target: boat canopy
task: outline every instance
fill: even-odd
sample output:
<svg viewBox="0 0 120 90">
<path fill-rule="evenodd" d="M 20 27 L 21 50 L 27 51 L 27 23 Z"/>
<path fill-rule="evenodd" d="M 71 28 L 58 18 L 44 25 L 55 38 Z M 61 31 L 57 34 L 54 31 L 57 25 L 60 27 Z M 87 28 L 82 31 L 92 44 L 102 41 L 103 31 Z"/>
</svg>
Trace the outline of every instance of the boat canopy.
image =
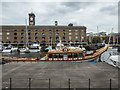
<svg viewBox="0 0 120 90">
<path fill-rule="evenodd" d="M 75 53 L 83 53 L 83 49 L 79 48 L 75 49 L 67 48 L 69 47 L 65 46 L 64 47 L 58 50 L 53 49 L 48 51 L 49 54 L 56 53 L 56 54 L 67 53 L 72 53 L 70 52 Z"/>
<path fill-rule="evenodd" d="M 117 62 L 120 62 L 119 60 L 120 56 L 118 55 L 113 55 L 115 56 L 111 56 L 110 59 Z"/>
<path fill-rule="evenodd" d="M 64 44 L 59 43 L 58 42 L 57 47 L 60 46 L 62 46 L 63 48 Z"/>
</svg>

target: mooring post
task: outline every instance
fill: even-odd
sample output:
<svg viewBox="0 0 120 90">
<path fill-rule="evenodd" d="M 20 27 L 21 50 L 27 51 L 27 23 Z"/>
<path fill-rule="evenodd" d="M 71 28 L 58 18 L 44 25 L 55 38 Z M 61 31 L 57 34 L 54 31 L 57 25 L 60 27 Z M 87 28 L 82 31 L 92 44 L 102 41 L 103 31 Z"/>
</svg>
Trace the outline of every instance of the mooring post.
<svg viewBox="0 0 120 90">
<path fill-rule="evenodd" d="M 10 78 L 10 90 L 12 90 L 12 78 Z"/>
<path fill-rule="evenodd" d="M 120 82 L 120 68 L 118 68 L 118 82 Z M 118 83 L 118 87 L 120 90 L 120 83 Z"/>
<path fill-rule="evenodd" d="M 70 79 L 68 79 L 69 90 L 70 90 Z"/>
<path fill-rule="evenodd" d="M 111 78 L 110 80 L 110 90 L 111 90 Z"/>
<path fill-rule="evenodd" d="M 90 90 L 90 78 L 89 80 L 89 90 Z"/>
<path fill-rule="evenodd" d="M 50 77 L 49 79 L 49 90 L 50 90 Z"/>
<path fill-rule="evenodd" d="M 31 90 L 31 78 L 29 78 L 29 90 Z"/>
<path fill-rule="evenodd" d="M 120 52 L 120 44 L 118 47 L 118 52 Z"/>
<path fill-rule="evenodd" d="M 101 62 L 101 54 L 99 57 L 99 62 Z"/>
</svg>

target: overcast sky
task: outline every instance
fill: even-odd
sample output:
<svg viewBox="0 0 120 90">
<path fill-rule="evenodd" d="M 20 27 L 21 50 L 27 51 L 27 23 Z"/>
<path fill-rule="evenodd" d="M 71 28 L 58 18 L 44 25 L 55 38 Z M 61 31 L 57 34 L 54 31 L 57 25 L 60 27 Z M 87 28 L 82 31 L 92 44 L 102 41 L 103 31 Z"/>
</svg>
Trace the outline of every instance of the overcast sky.
<svg viewBox="0 0 120 90">
<path fill-rule="evenodd" d="M 32 10 L 36 16 L 36 25 L 54 25 L 54 21 L 56 21 L 57 20 L 59 25 L 68 25 L 69 23 L 73 23 L 74 26 L 83 26 L 83 25 L 87 27 L 87 32 L 97 32 L 97 26 L 99 27 L 98 29 L 100 33 L 100 31 L 104 31 L 108 33 L 110 33 L 112 28 L 113 28 L 114 32 L 118 32 L 118 3 L 116 2 L 2 2 L 2 25 L 25 25 L 25 21 L 26 17 L 28 20 L 28 13 L 30 13 L 32 7 Z"/>
</svg>

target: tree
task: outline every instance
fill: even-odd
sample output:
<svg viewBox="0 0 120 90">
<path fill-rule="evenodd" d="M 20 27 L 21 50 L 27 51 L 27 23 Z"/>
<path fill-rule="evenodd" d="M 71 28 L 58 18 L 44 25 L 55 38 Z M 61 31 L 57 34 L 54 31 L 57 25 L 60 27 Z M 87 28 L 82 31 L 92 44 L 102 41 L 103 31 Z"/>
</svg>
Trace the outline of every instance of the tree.
<svg viewBox="0 0 120 90">
<path fill-rule="evenodd" d="M 100 37 L 93 37 L 92 42 L 92 43 L 97 44 L 98 43 L 102 43 L 102 41 Z"/>
</svg>

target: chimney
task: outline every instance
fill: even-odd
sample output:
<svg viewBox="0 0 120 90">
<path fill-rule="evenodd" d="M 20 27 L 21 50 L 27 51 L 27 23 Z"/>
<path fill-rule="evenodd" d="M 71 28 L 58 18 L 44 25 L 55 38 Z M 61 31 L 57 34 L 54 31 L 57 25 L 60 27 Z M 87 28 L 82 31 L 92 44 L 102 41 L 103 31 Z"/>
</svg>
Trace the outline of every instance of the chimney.
<svg viewBox="0 0 120 90">
<path fill-rule="evenodd" d="M 59 25 L 58 24 L 57 20 L 56 22 L 55 20 L 55 26 Z"/>
<path fill-rule="evenodd" d="M 67 25 L 69 26 L 73 26 L 73 24 L 71 23 L 69 24 Z"/>
</svg>

